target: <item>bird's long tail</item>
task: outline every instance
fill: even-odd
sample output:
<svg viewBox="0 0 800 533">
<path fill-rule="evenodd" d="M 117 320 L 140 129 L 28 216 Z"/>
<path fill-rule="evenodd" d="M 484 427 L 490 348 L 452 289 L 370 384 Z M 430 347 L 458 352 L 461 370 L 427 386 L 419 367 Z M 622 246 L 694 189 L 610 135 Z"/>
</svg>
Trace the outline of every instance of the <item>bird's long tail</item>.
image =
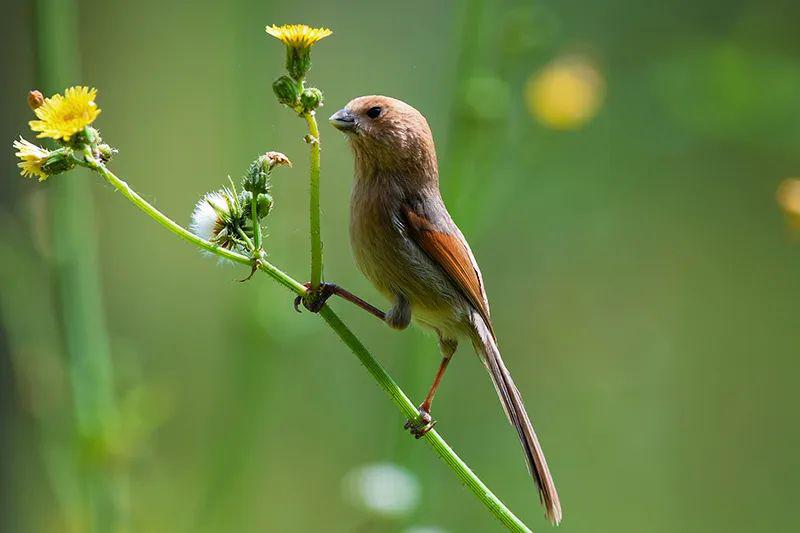
<svg viewBox="0 0 800 533">
<path fill-rule="evenodd" d="M 560 501 L 543 452 L 535 432 L 526 411 L 520 394 L 511 376 L 502 359 L 493 335 L 481 317 L 475 312 L 474 322 L 475 330 L 474 346 L 488 371 L 507 416 L 510 422 L 516 429 L 524 451 L 529 471 L 536 482 L 541 503 L 545 508 L 546 517 L 554 524 L 558 524 L 562 518 Z"/>
</svg>

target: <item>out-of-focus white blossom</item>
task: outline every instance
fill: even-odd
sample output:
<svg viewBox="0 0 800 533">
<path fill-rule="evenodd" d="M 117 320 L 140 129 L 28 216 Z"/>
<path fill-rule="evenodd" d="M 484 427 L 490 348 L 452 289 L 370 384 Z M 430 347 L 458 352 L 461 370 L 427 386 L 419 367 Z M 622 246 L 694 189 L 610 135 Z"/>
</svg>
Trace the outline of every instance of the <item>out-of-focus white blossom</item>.
<svg viewBox="0 0 800 533">
<path fill-rule="evenodd" d="M 371 512 L 386 517 L 399 517 L 407 514 L 415 509 L 420 499 L 420 486 L 415 476 L 403 467 L 392 463 L 376 463 L 362 466 L 353 470 L 346 475 L 343 481 L 343 487 L 345 496 L 350 502 Z"/>
</svg>

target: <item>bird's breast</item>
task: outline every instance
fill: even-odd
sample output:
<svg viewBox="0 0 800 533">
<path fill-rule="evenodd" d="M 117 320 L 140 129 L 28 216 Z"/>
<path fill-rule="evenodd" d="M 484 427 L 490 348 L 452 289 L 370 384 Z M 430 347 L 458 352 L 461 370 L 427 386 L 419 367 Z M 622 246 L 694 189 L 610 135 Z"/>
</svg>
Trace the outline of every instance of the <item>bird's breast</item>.
<svg viewBox="0 0 800 533">
<path fill-rule="evenodd" d="M 402 293 L 411 304 L 414 317 L 435 328 L 460 318 L 452 316 L 454 311 L 465 307 L 463 297 L 438 265 L 433 262 L 408 235 L 400 207 L 405 200 L 400 192 L 356 179 L 351 198 L 350 238 L 355 260 L 364 274 L 388 299 Z"/>
<path fill-rule="evenodd" d="M 353 190 L 351 201 L 350 236 L 355 259 L 359 267 L 370 281 L 382 292 L 391 298 L 403 284 L 405 265 L 411 260 L 409 246 L 402 227 L 393 206 L 396 202 L 377 187 L 370 187 L 362 183 L 357 182 Z"/>
</svg>

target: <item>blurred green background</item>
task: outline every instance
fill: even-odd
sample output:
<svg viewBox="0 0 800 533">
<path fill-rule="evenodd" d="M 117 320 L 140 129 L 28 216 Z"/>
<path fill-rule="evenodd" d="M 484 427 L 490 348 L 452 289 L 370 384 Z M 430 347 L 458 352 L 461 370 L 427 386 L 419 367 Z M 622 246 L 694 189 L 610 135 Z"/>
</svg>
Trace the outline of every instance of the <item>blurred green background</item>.
<svg viewBox="0 0 800 533">
<path fill-rule="evenodd" d="M 283 70 L 283 47 L 262 31 L 267 23 L 301 22 L 332 27 L 334 35 L 316 46 L 310 80 L 325 91 L 322 125 L 323 230 L 327 277 L 384 306 L 353 264 L 346 235 L 352 160 L 344 140 L 324 119 L 354 96 L 376 93 L 402 98 L 425 113 L 438 143 L 443 194 L 482 265 L 502 349 L 535 421 L 564 505 L 563 532 L 797 531 L 800 476 L 797 375 L 800 370 L 800 248 L 774 200 L 779 181 L 800 174 L 800 4 L 784 0 L 407 2 L 192 2 L 80 0 L 74 18 L 79 26 L 79 64 L 65 83 L 97 86 L 102 114 L 96 123 L 107 141 L 121 150 L 110 166 L 162 210 L 186 225 L 194 203 L 269 148 L 285 152 L 296 165 L 273 175 L 276 209 L 267 221 L 270 259 L 300 280 L 308 277 L 307 156 L 303 123 L 276 103 L 269 85 Z M 500 531 L 499 525 L 428 448 L 401 431 L 403 419 L 350 353 L 316 317 L 291 310 L 291 295 L 264 276 L 239 285 L 247 270 L 207 259 L 141 214 L 97 177 L 77 171 L 40 184 L 19 177 L 10 142 L 27 128 L 26 91 L 43 83 L 35 2 L 5 0 L 0 24 L 3 162 L 0 183 L 0 410 L 0 526 L 5 531 L 237 531 Z M 434 409 L 440 431 L 491 488 L 536 531 L 548 531 L 514 433 L 478 360 L 463 346 L 444 382 Z M 414 400 L 424 396 L 439 360 L 435 339 L 417 330 L 395 333 L 349 305 L 332 303 Z M 94 394 L 85 376 L 100 376 L 101 437 L 81 435 L 75 397 Z M 78 206 L 78 220 L 67 242 L 65 206 Z M 75 362 L 75 353 L 99 367 L 95 375 Z"/>
</svg>

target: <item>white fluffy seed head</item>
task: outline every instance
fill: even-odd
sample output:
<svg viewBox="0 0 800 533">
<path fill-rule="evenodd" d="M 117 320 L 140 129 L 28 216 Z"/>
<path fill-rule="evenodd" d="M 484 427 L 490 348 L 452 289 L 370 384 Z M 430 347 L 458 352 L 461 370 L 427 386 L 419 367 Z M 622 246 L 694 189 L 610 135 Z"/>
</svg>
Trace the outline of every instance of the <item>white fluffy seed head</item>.
<svg viewBox="0 0 800 533">
<path fill-rule="evenodd" d="M 197 202 L 192 214 L 190 228 L 194 234 L 206 240 L 213 242 L 218 237 L 220 232 L 224 229 L 224 225 L 217 212 L 218 210 L 223 211 L 228 211 L 228 204 L 225 197 L 221 191 L 214 191 L 207 194 Z"/>
</svg>

